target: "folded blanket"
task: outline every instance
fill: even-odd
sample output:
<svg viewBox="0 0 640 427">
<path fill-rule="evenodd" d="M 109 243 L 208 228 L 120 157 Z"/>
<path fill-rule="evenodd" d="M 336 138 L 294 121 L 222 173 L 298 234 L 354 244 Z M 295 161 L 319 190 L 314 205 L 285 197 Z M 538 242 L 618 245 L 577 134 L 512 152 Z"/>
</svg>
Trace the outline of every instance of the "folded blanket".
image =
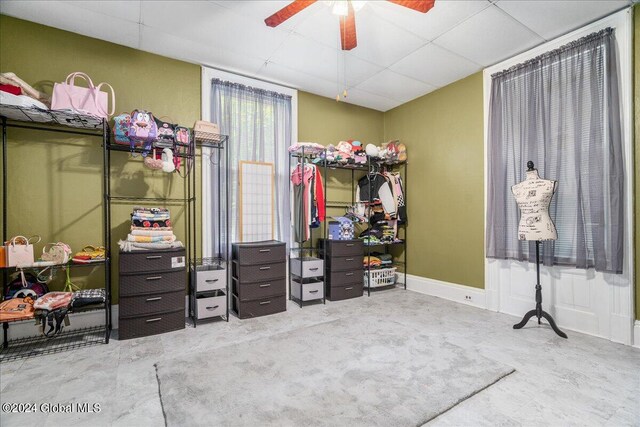
<svg viewBox="0 0 640 427">
<path fill-rule="evenodd" d="M 162 230 L 158 228 L 148 228 L 138 229 L 133 227 L 130 234 L 134 236 L 155 236 L 153 237 L 162 236 L 173 236 L 173 230 Z"/>
<path fill-rule="evenodd" d="M 171 243 L 176 240 L 176 236 L 172 234 L 173 235 L 167 236 L 138 236 L 129 234 L 127 237 L 127 241 L 133 242 L 150 243 L 167 242 Z"/>
<path fill-rule="evenodd" d="M 177 241 L 171 243 L 167 242 L 161 243 L 150 243 L 132 242 L 120 240 L 118 243 L 121 250 L 125 252 L 129 252 L 137 250 L 167 249 L 178 248 L 184 247 L 183 242 Z"/>
<path fill-rule="evenodd" d="M 132 213 L 131 218 L 135 220 L 144 220 L 159 221 L 163 221 L 171 219 L 169 218 L 171 217 L 167 214 L 157 215 L 152 214 L 144 215 L 133 215 Z"/>
<path fill-rule="evenodd" d="M 133 219 L 132 217 L 132 225 L 136 227 L 154 228 L 163 227 L 171 227 L 172 225 L 170 220 L 157 221 L 145 220 L 141 220 Z"/>
<path fill-rule="evenodd" d="M 144 207 L 134 207 L 133 212 L 138 212 L 159 213 L 168 213 L 170 209 L 166 208 L 162 208 Z"/>
</svg>

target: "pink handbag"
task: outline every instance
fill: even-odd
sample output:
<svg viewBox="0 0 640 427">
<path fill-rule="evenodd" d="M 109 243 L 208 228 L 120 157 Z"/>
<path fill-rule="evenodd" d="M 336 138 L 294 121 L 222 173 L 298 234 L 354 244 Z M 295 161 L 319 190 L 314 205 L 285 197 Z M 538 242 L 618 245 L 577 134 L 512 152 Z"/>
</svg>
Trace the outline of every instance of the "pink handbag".
<svg viewBox="0 0 640 427">
<path fill-rule="evenodd" d="M 34 250 L 33 246 L 25 236 L 15 236 L 6 247 L 7 266 L 14 267 L 31 266 L 34 262 Z"/>
<path fill-rule="evenodd" d="M 52 110 L 62 110 L 69 109 L 81 113 L 101 117 L 106 119 L 115 113 L 115 94 L 113 89 L 110 84 L 103 82 L 95 86 L 90 78 L 87 74 L 80 72 L 75 72 L 68 75 L 64 83 L 55 83 L 53 93 L 51 106 Z M 100 90 L 102 86 L 106 86 L 110 89 L 111 95 L 111 109 L 108 108 L 108 93 Z M 75 82 L 76 76 L 84 79 L 88 87 L 76 86 Z"/>
</svg>

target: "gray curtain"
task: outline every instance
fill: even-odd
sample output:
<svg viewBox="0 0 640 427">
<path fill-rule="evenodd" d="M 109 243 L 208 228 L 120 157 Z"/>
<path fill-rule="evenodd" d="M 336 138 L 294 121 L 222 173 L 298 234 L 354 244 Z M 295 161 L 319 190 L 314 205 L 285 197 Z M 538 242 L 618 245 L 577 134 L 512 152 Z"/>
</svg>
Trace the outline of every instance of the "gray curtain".
<svg viewBox="0 0 640 427">
<path fill-rule="evenodd" d="M 289 241 L 289 226 L 285 223 L 288 219 L 289 206 L 288 183 L 288 148 L 291 144 L 292 117 L 290 96 L 217 79 L 212 79 L 212 122 L 219 124 L 221 133 L 229 136 L 230 174 L 230 202 L 231 206 L 230 241 L 235 242 L 239 240 L 238 219 L 238 180 L 239 160 L 274 163 L 275 172 L 275 238 L 285 242 Z"/>
<path fill-rule="evenodd" d="M 616 46 L 614 30 L 607 28 L 492 76 L 488 142 L 487 258 L 535 261 L 534 242 L 517 241 L 519 212 L 510 187 L 524 179 L 527 161 L 533 161 L 542 178 L 559 181 L 549 212 L 558 229 L 558 240 L 542 244 L 542 258 L 545 265 L 567 265 L 616 273 L 622 273 L 624 225 L 623 210 L 624 173 L 621 131 L 621 109 L 619 97 Z"/>
</svg>

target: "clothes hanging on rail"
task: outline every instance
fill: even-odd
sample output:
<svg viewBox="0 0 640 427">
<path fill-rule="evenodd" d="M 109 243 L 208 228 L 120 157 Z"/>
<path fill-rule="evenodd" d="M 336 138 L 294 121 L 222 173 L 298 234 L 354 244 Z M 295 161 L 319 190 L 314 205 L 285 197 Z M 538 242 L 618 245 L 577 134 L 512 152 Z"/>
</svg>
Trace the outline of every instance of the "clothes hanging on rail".
<svg viewBox="0 0 640 427">
<path fill-rule="evenodd" d="M 298 164 L 293 169 L 291 173 L 291 181 L 293 185 L 294 201 L 294 237 L 297 242 L 302 242 L 308 240 L 311 234 L 310 228 L 315 228 L 319 227 L 321 222 L 325 220 L 325 212 L 324 187 L 319 168 L 312 164 L 304 164 L 304 170 L 302 170 L 302 165 Z"/>
<path fill-rule="evenodd" d="M 395 206 L 394 197 L 387 178 L 382 173 L 374 173 L 363 176 L 358 182 L 358 186 L 356 190 L 356 199 L 361 202 L 366 203 L 382 203 L 385 212 L 394 217 L 396 213 Z"/>
</svg>

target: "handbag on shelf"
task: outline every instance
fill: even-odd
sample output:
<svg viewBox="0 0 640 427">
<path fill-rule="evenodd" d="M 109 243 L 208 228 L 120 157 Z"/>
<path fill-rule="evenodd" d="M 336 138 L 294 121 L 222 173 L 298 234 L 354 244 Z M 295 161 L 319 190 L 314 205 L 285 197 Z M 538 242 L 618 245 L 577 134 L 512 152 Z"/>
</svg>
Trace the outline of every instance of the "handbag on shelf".
<svg viewBox="0 0 640 427">
<path fill-rule="evenodd" d="M 153 143 L 156 139 L 158 129 L 152 113 L 144 110 L 139 110 L 135 109 L 130 116 L 130 124 L 128 134 L 129 139 L 132 150 L 138 145 L 143 145 L 143 151 L 142 156 L 146 157 L 151 149 Z"/>
<path fill-rule="evenodd" d="M 121 145 L 130 145 L 129 132 L 130 125 L 131 121 L 131 116 L 127 113 L 123 113 L 118 115 L 114 119 L 114 124 L 113 128 L 114 140 L 115 143 Z"/>
<path fill-rule="evenodd" d="M 22 298 L 16 298 L 3 301 L 0 305 L 0 322 L 5 322 L 30 319 L 34 317 L 34 299 L 30 297 L 26 297 Z"/>
<path fill-rule="evenodd" d="M 107 119 L 114 114 L 115 108 L 115 93 L 111 85 L 105 82 L 101 82 L 96 86 L 87 74 L 80 72 L 75 72 L 68 75 L 65 81 L 61 83 L 55 83 L 53 93 L 51 106 L 52 110 L 70 110 Z M 111 110 L 108 106 L 109 102 L 109 98 L 107 93 L 100 90 L 104 86 L 109 87 L 111 94 Z M 76 86 L 75 82 L 76 78 L 80 78 L 86 81 L 87 87 Z"/>
<path fill-rule="evenodd" d="M 41 258 L 44 261 L 49 261 L 55 264 L 67 264 L 70 260 L 72 252 L 70 246 L 66 244 L 61 242 L 51 243 L 46 244 L 43 248 L 43 252 Z"/>
<path fill-rule="evenodd" d="M 155 118 L 157 129 L 157 135 L 155 140 L 153 143 L 153 147 L 160 148 L 173 148 L 175 141 L 175 125 L 167 121 Z"/>
<path fill-rule="evenodd" d="M 85 289 L 74 292 L 72 298 L 70 305 L 71 309 L 76 309 L 85 307 L 91 305 L 104 304 L 106 300 L 106 295 L 104 289 Z"/>
<path fill-rule="evenodd" d="M 146 156 L 144 159 L 144 165 L 148 168 L 154 170 L 162 170 L 163 168 L 163 161 L 161 157 L 159 159 L 157 153 L 156 155 L 156 150 L 157 149 L 153 148 L 151 155 Z"/>
<path fill-rule="evenodd" d="M 18 276 L 9 283 L 5 290 L 4 299 L 6 300 L 14 298 L 27 297 L 31 297 L 35 300 L 49 292 L 47 285 L 38 281 L 34 275 L 30 273 L 26 273 L 21 270 Z"/>
<path fill-rule="evenodd" d="M 194 135 L 196 140 L 203 140 L 209 142 L 220 143 L 220 132 L 219 125 L 207 121 L 201 120 L 197 120 L 194 125 Z"/>
<path fill-rule="evenodd" d="M 23 236 L 17 236 L 12 238 L 8 245 L 5 245 L 6 257 L 6 265 L 9 267 L 18 267 L 31 266 L 34 262 L 34 252 L 33 245 L 30 240 L 36 237 L 39 239 L 35 243 L 40 241 L 40 236 L 34 236 L 29 239 Z"/>
<path fill-rule="evenodd" d="M 175 130 L 174 153 L 173 161 L 174 161 L 175 170 L 180 174 L 180 169 L 182 162 L 182 156 L 188 156 L 191 151 L 191 133 L 189 129 L 185 127 L 181 126 L 177 126 Z"/>
</svg>

